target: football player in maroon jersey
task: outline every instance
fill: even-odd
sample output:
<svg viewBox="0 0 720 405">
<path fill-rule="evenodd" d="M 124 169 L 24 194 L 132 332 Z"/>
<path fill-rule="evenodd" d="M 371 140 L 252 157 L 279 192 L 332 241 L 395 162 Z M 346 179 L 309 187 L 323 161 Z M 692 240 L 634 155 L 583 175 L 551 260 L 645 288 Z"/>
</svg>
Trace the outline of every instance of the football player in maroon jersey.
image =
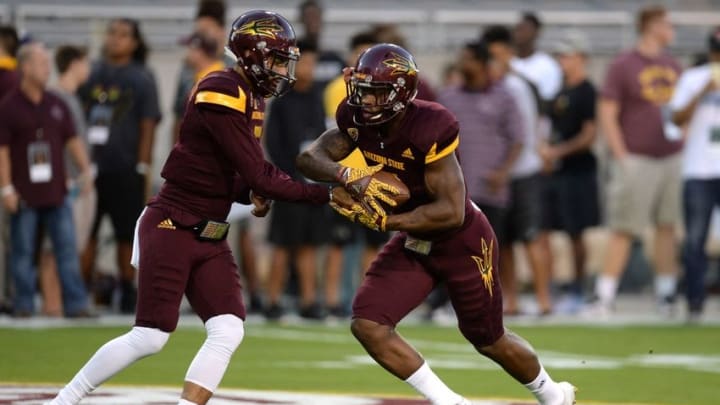
<svg viewBox="0 0 720 405">
<path fill-rule="evenodd" d="M 418 71 L 412 55 L 401 47 L 389 44 L 379 44 L 365 51 L 348 77 L 348 99 L 338 107 L 336 117 L 338 128 L 327 131 L 306 151 L 298 157 L 298 166 L 307 177 L 320 181 L 335 181 L 352 186 L 349 170 L 337 163 L 357 147 L 368 161 L 398 176 L 410 189 L 411 199 L 388 216 L 376 196 L 357 195 L 358 203 L 348 209 L 331 203 L 341 213 L 374 229 L 398 231 L 372 264 L 354 300 L 351 332 L 378 363 L 397 377 L 405 381 L 436 405 L 469 404 L 467 400 L 451 390 L 433 373 L 419 353 L 395 331 L 396 324 L 421 303 L 438 282 L 445 281 L 463 336 L 481 353 L 497 363 L 533 393 L 541 405 L 569 405 L 574 403 L 574 388 L 570 383 L 553 381 L 541 365 L 534 351 L 526 341 L 503 326 L 501 291 L 498 278 L 498 243 L 485 215 L 467 198 L 463 175 L 455 153 L 459 143 L 459 126 L 454 116 L 439 104 L 415 99 Z"/>
<path fill-rule="evenodd" d="M 330 201 L 326 186 L 298 183 L 264 159 L 259 140 L 262 132 L 266 97 L 281 95 L 292 86 L 294 66 L 299 57 L 294 30 L 283 16 L 267 11 L 249 11 L 235 20 L 228 41 L 228 50 L 238 59 L 235 66 L 206 76 L 195 88 L 187 104 L 178 139 L 162 170 L 165 183 L 157 196 L 152 199 L 137 222 L 133 252 L 133 264 L 139 273 L 139 289 L 135 324 L 131 331 L 105 344 L 96 353 L 51 403 L 58 405 L 75 404 L 105 381 L 137 360 L 160 351 L 177 325 L 180 302 L 184 294 L 207 328 L 207 338 L 188 369 L 180 404 L 205 404 L 222 379 L 231 357 L 243 338 L 245 313 L 236 265 L 226 240 L 228 224 L 224 221 L 234 201 L 255 205 L 254 215 L 263 216 L 268 212 L 271 199 L 322 204 Z M 353 202 L 340 187 L 332 200 L 341 205 Z M 352 171 L 353 177 L 362 177 L 358 171 Z"/>
</svg>

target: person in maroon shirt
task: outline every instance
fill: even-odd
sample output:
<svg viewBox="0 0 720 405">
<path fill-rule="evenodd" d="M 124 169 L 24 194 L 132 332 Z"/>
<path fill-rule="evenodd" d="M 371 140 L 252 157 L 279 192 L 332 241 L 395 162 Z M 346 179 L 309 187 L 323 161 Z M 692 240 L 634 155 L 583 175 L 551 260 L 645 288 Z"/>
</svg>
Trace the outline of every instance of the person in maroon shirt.
<svg viewBox="0 0 720 405">
<path fill-rule="evenodd" d="M 681 220 L 681 192 L 682 130 L 671 122 L 672 114 L 669 104 L 681 71 L 680 65 L 665 49 L 673 42 L 675 33 L 667 10 L 661 6 L 650 6 L 639 11 L 637 18 L 638 39 L 634 47 L 620 53 L 608 67 L 605 81 L 600 90 L 598 106 L 598 122 L 611 152 L 609 162 L 610 181 L 607 190 L 607 223 L 611 231 L 604 263 L 595 283 L 595 302 L 584 310 L 584 315 L 591 318 L 606 317 L 613 315 L 620 280 L 632 253 L 633 240 L 642 239 L 649 227 L 654 229 L 653 268 L 655 272 L 655 290 L 659 312 L 667 316 L 672 316 L 675 299 L 677 278 L 677 248 L 676 227 Z"/>
<path fill-rule="evenodd" d="M 298 167 L 308 177 L 317 181 L 334 181 L 343 183 L 359 202 L 349 209 L 330 203 L 340 213 L 373 229 L 398 231 L 370 267 L 353 303 L 352 332 L 371 356 L 384 368 L 409 384 L 434 404 L 470 404 L 466 400 L 446 386 L 432 371 L 419 353 L 395 331 L 395 327 L 408 313 L 421 304 L 437 283 L 444 282 L 456 312 L 461 333 L 479 352 L 496 362 L 532 392 L 542 405 L 569 405 L 574 403 L 574 387 L 567 382 L 555 383 L 545 371 L 533 350 L 522 338 L 504 328 L 502 316 L 502 294 L 498 278 L 498 243 L 485 215 L 469 200 L 456 152 L 459 142 L 459 125 L 454 115 L 437 103 L 414 99 L 417 92 L 417 67 L 411 54 L 401 47 L 390 44 L 379 44 L 368 49 L 360 57 L 349 78 L 347 100 L 339 106 L 336 116 L 338 128 L 327 131 L 297 158 Z M 410 191 L 410 199 L 387 216 L 384 208 L 366 209 L 391 196 L 362 195 L 354 191 L 356 183 L 349 169 L 338 163 L 356 148 L 377 168 L 397 175 Z"/>
<path fill-rule="evenodd" d="M 0 103 L 0 164 L 0 191 L 4 210 L 11 214 L 11 243 L 13 247 L 10 257 L 10 266 L 15 289 L 14 316 L 31 316 L 34 311 L 34 301 L 37 278 L 34 263 L 38 224 L 42 224 L 49 232 L 57 262 L 57 267 L 61 283 L 65 311 L 68 316 L 84 316 L 87 312 L 87 295 L 81 278 L 70 202 L 67 198 L 64 152 L 66 148 L 82 172 L 81 178 L 84 192 L 88 192 L 92 184 L 87 154 L 83 143 L 77 136 L 70 111 L 61 99 L 45 89 L 50 73 L 50 57 L 43 44 L 31 43 L 22 47 L 18 54 L 21 82 Z"/>
<path fill-rule="evenodd" d="M 259 140 L 262 135 L 265 97 L 278 96 L 290 89 L 294 81 L 294 66 L 299 57 L 293 28 L 281 15 L 265 11 L 250 11 L 234 20 L 227 46 L 237 59 L 236 66 L 209 75 L 199 83 L 189 99 L 178 139 L 162 171 L 166 182 L 157 196 L 151 200 L 136 223 L 132 263 L 140 272 L 136 320 L 132 331 L 105 344 L 50 403 L 56 405 L 75 404 L 103 382 L 135 361 L 160 351 L 177 325 L 179 305 L 184 294 L 205 324 L 207 339 L 188 369 L 182 394 L 179 404 L 206 404 L 221 380 L 231 357 L 243 338 L 245 313 L 237 269 L 225 237 L 229 226 L 224 221 L 234 201 L 255 205 L 254 215 L 267 215 L 271 199 L 322 204 L 330 200 L 327 186 L 298 183 L 264 159 Z M 338 192 L 333 201 L 344 206 L 352 205 L 349 195 Z"/>
</svg>

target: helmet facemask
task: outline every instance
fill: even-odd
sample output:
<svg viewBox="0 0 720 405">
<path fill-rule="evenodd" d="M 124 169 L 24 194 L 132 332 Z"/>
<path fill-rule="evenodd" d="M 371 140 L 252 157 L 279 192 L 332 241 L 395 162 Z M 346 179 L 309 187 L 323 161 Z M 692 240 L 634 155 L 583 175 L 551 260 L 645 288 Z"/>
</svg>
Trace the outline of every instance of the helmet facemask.
<svg viewBox="0 0 720 405">
<path fill-rule="evenodd" d="M 370 126 L 383 124 L 389 122 L 397 116 L 415 96 L 415 93 L 408 99 L 407 103 L 401 101 L 405 97 L 401 97 L 409 90 L 405 87 L 404 79 L 400 78 L 394 83 L 373 81 L 371 76 L 360 73 L 355 73 L 347 83 L 347 104 L 356 109 L 354 116 L 354 120 L 356 124 Z M 374 101 L 372 104 L 368 101 Z"/>
<path fill-rule="evenodd" d="M 295 68 L 300 55 L 297 47 L 290 47 L 287 51 L 280 49 L 267 49 L 263 42 L 259 42 L 254 50 L 252 50 L 248 60 L 244 61 L 252 63 L 241 63 L 245 70 L 254 82 L 261 95 L 265 97 L 273 96 L 278 97 L 287 93 L 294 85 L 296 80 L 295 75 Z"/>
</svg>

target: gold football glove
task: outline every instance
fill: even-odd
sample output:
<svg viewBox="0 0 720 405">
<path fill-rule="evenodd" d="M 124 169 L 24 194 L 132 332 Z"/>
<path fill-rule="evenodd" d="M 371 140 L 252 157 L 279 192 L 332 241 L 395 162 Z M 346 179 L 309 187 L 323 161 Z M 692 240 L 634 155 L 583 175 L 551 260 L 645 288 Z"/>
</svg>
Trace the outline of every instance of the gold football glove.
<svg viewBox="0 0 720 405">
<path fill-rule="evenodd" d="M 384 214 L 384 210 L 377 204 L 377 199 L 394 208 L 398 203 L 390 197 L 393 196 L 398 195 L 400 191 L 394 186 L 378 180 L 374 178 L 371 178 L 364 193 L 363 198 L 366 202 L 370 203 L 373 209 L 377 211 L 382 211 Z"/>
<path fill-rule="evenodd" d="M 342 207 L 335 203 L 331 202 L 328 204 L 337 212 L 348 219 L 352 222 L 356 222 L 361 224 L 372 230 L 385 232 L 386 216 L 383 210 L 382 213 L 367 209 L 358 203 L 354 204 L 349 208 Z"/>
<path fill-rule="evenodd" d="M 338 173 L 337 178 L 340 183 L 349 188 L 351 184 L 356 182 L 366 177 L 371 176 L 378 172 L 382 170 L 383 166 L 382 164 L 378 164 L 374 166 L 370 166 L 363 168 L 354 168 L 342 166 Z"/>
<path fill-rule="evenodd" d="M 355 198 L 363 200 L 363 202 L 369 205 L 367 208 L 380 213 L 385 214 L 384 210 L 377 201 L 381 201 L 392 207 L 397 205 L 396 201 L 391 197 L 399 194 L 399 190 L 395 187 L 372 177 L 373 175 L 381 171 L 383 167 L 382 163 L 374 166 L 358 169 L 347 167 L 343 167 L 339 172 L 338 179 Z"/>
</svg>

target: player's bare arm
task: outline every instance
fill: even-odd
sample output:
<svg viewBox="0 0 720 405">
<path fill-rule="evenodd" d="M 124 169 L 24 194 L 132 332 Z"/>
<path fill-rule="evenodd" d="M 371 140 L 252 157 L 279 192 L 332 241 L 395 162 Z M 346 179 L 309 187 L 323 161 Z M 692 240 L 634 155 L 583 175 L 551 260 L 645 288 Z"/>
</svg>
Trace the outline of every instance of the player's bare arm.
<svg viewBox="0 0 720 405">
<path fill-rule="evenodd" d="M 623 140 L 622 132 L 619 123 L 619 105 L 617 101 L 605 98 L 601 98 L 598 107 L 599 124 L 606 138 L 615 159 L 621 160 L 626 157 L 627 153 L 626 145 Z"/>
<path fill-rule="evenodd" d="M 296 160 L 296 164 L 299 170 L 307 177 L 315 181 L 330 182 L 334 182 L 338 181 L 338 173 L 344 168 L 338 162 L 350 154 L 354 147 L 352 139 L 338 128 L 333 128 L 326 131 L 311 144 L 309 148 L 301 153 Z"/>
<path fill-rule="evenodd" d="M 385 225 L 385 230 L 397 230 L 412 233 L 423 233 L 458 228 L 463 224 L 465 212 L 465 188 L 463 175 L 455 154 L 449 154 L 448 156 L 427 165 L 425 172 L 425 185 L 429 194 L 434 198 L 433 202 L 420 206 L 413 210 L 406 213 L 388 216 Z"/>
</svg>

